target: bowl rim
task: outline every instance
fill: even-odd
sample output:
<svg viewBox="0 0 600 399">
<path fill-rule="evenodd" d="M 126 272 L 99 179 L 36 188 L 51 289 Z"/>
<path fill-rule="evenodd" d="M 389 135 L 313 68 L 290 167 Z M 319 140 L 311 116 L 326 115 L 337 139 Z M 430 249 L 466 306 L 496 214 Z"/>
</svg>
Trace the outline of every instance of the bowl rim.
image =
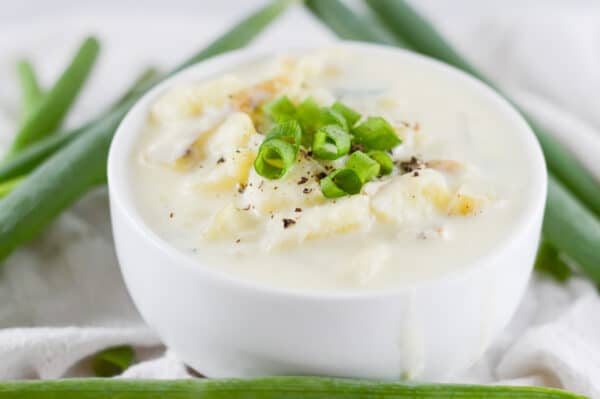
<svg viewBox="0 0 600 399">
<path fill-rule="evenodd" d="M 469 274 L 492 265 L 491 260 L 510 250 L 520 242 L 521 238 L 531 230 L 541 227 L 541 216 L 545 207 L 548 180 L 545 162 L 540 145 L 533 132 L 519 111 L 504 97 L 482 81 L 452 66 L 432 58 L 405 49 L 376 44 L 350 41 L 340 41 L 322 46 L 301 47 L 285 50 L 285 54 L 315 50 L 346 48 L 353 50 L 392 53 L 418 62 L 468 86 L 478 96 L 486 98 L 494 107 L 494 113 L 503 115 L 520 133 L 522 144 L 528 148 L 526 152 L 534 178 L 531 184 L 536 185 L 521 214 L 529 216 L 519 218 L 491 251 L 458 268 L 403 286 L 364 290 L 334 290 L 287 288 L 249 279 L 222 271 L 203 262 L 192 254 L 188 254 L 163 239 L 145 223 L 142 216 L 136 208 L 131 189 L 127 183 L 130 177 L 127 171 L 128 158 L 139 134 L 139 119 L 146 115 L 152 102 L 167 89 L 177 84 L 214 77 L 219 74 L 221 69 L 225 69 L 282 53 L 279 49 L 270 50 L 254 47 L 249 47 L 225 53 L 190 66 L 167 78 L 142 96 L 128 112 L 119 125 L 110 147 L 107 167 L 111 216 L 115 216 L 113 207 L 120 207 L 127 221 L 143 239 L 175 261 L 166 267 L 174 268 L 180 266 L 220 283 L 233 285 L 240 289 L 253 291 L 257 293 L 299 297 L 308 300 L 359 300 L 369 298 L 373 299 L 404 294 L 421 286 L 435 284 L 444 281 L 466 278 Z M 123 267 L 119 259 L 119 267 Z"/>
</svg>

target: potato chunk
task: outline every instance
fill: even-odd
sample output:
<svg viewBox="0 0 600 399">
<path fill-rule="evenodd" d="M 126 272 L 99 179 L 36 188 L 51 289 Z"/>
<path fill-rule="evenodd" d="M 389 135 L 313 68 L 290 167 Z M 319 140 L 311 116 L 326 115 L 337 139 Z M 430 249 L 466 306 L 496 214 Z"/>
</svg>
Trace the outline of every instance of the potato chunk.
<svg viewBox="0 0 600 399">
<path fill-rule="evenodd" d="M 229 100 L 229 96 L 243 88 L 242 81 L 236 77 L 232 76 L 226 76 L 220 79 L 182 86 L 177 86 L 169 91 L 156 101 L 151 110 L 151 120 L 156 123 L 163 124 L 176 122 L 190 117 L 199 115 L 208 107 L 220 108 Z"/>
<path fill-rule="evenodd" d="M 373 198 L 371 207 L 378 220 L 388 223 L 405 224 L 409 225 L 421 222 L 446 211 L 450 195 L 445 181 L 441 173 L 428 169 L 423 169 L 416 174 L 410 173 L 395 177 L 387 184 L 377 191 Z"/>
<path fill-rule="evenodd" d="M 326 204 L 308 208 L 299 213 L 290 214 L 286 217 L 272 219 L 268 222 L 266 238 L 264 242 L 265 249 L 269 250 L 290 247 L 298 245 L 305 241 L 314 240 L 357 231 L 365 231 L 371 228 L 372 218 L 369 208 L 369 198 L 364 195 L 356 195 L 328 202 Z"/>
</svg>

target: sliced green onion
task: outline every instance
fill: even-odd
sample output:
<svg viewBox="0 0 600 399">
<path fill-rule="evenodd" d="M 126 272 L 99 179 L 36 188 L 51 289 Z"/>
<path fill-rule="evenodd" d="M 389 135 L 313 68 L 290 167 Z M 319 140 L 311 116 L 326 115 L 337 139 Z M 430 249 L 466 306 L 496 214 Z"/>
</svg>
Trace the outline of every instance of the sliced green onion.
<svg viewBox="0 0 600 399">
<path fill-rule="evenodd" d="M 102 351 L 95 355 L 92 361 L 92 368 L 96 376 L 101 377 L 112 377 L 122 373 L 135 361 L 135 351 L 129 346 L 117 346 Z"/>
<path fill-rule="evenodd" d="M 378 150 L 391 150 L 402 142 L 391 125 L 382 117 L 369 117 L 367 120 L 352 129 L 356 142 L 362 144 L 369 149 Z"/>
<path fill-rule="evenodd" d="M 369 181 L 380 174 L 380 166 L 378 162 L 371 158 L 366 154 L 360 151 L 356 151 L 350 155 L 346 163 L 346 168 L 354 170 L 360 178 L 363 184 Z"/>
<path fill-rule="evenodd" d="M 271 180 L 283 177 L 295 162 L 297 153 L 297 147 L 285 140 L 276 138 L 272 138 L 264 141 L 259 148 L 259 152 L 255 160 L 254 165 L 255 169 L 259 175 Z"/>
<path fill-rule="evenodd" d="M 337 198 L 349 195 L 358 194 L 363 186 L 363 183 L 360 177 L 355 170 L 346 168 L 335 171 L 321 180 L 320 183 L 322 193 L 327 198 Z"/>
<path fill-rule="evenodd" d="M 264 106 L 264 111 L 273 121 L 277 122 L 281 122 L 287 120 L 296 118 L 296 107 L 290 99 L 286 95 L 278 98 L 271 101 Z"/>
<path fill-rule="evenodd" d="M 379 175 L 387 175 L 391 173 L 394 166 L 393 161 L 390 155 L 386 152 L 379 150 L 372 150 L 367 153 L 367 155 L 378 163 L 380 167 Z"/>
<path fill-rule="evenodd" d="M 296 147 L 296 152 L 300 145 L 302 138 L 302 130 L 299 124 L 296 120 L 289 120 L 282 123 L 276 125 L 268 132 L 266 136 L 266 140 L 273 139 L 279 139 L 283 140 Z"/>
<path fill-rule="evenodd" d="M 327 160 L 335 160 L 345 155 L 350 151 L 351 143 L 351 137 L 349 133 L 345 131 L 337 125 L 328 125 L 322 127 L 315 132 L 312 147 L 313 154 L 315 158 Z"/>
<path fill-rule="evenodd" d="M 318 128 L 321 115 L 321 107 L 312 97 L 308 97 L 297 106 L 296 118 L 302 126 L 303 134 L 302 144 L 307 148 L 309 148 L 313 141 L 313 136 L 316 129 Z"/>
<path fill-rule="evenodd" d="M 335 111 L 342 115 L 345 119 L 349 127 L 352 127 L 360 120 L 361 116 L 358 112 L 338 101 L 337 101 L 330 107 Z"/>
<path fill-rule="evenodd" d="M 339 112 L 329 107 L 326 107 L 321 110 L 320 126 L 331 125 L 336 125 L 340 126 L 343 130 L 348 131 L 348 124 L 345 119 L 343 115 Z"/>
<path fill-rule="evenodd" d="M 570 278 L 573 273 L 571 269 L 563 259 L 561 259 L 560 254 L 556 247 L 548 241 L 543 241 L 538 251 L 535 263 L 535 269 L 540 272 L 550 275 L 559 282 L 564 282 Z"/>
</svg>

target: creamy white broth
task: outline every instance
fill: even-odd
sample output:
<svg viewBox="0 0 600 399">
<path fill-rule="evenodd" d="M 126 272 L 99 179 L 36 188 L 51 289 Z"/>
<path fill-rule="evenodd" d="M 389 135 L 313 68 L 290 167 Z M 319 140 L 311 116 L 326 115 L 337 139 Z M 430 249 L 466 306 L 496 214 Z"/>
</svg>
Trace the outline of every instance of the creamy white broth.
<svg viewBox="0 0 600 399">
<path fill-rule="evenodd" d="M 204 82 L 194 82 L 171 89 L 157 99 L 131 156 L 131 180 L 137 206 L 146 223 L 162 238 L 183 251 L 198 257 L 199 263 L 247 279 L 280 287 L 315 290 L 367 290 L 402 286 L 438 276 L 464 266 L 487 253 L 509 234 L 515 220 L 523 216 L 526 199 L 532 197 L 527 182 L 530 177 L 525 152 L 509 121 L 498 115 L 492 103 L 437 70 L 391 54 L 374 56 L 359 51 L 336 48 L 323 51 L 275 57 L 224 71 L 223 76 L 233 77 L 232 83 L 218 75 Z M 367 183 L 360 194 L 333 201 L 322 198 L 316 179 L 299 185 L 303 163 L 298 163 L 282 180 L 272 181 L 260 178 L 251 167 L 243 194 L 239 185 L 215 189 L 211 175 L 239 162 L 240 155 L 253 160 L 252 152 L 260 145 L 261 121 L 252 125 L 259 131 L 240 147 L 242 155 L 231 153 L 235 160 L 218 158 L 205 150 L 227 146 L 213 134 L 203 143 L 199 138 L 209 125 L 218 130 L 235 111 L 228 96 L 223 104 L 199 107 L 188 104 L 216 92 L 235 94 L 281 74 L 282 68 L 290 73 L 292 84 L 272 92 L 272 99 L 284 94 L 299 102 L 310 95 L 325 106 L 338 99 L 365 115 L 384 116 L 397 130 L 404 142 L 392 152 L 399 163 L 415 157 L 433 166 L 418 171 L 419 177 L 398 171 L 378 182 Z M 474 199 L 475 211 L 463 213 L 450 210 L 452 206 L 418 200 L 401 206 L 393 199 L 429 180 L 441 183 L 452 199 L 456 193 Z M 205 153 L 190 167 L 175 167 L 177 160 L 195 140 Z M 323 228 L 315 228 L 299 239 L 296 232 L 310 230 L 309 214 L 316 214 L 328 222 Z M 329 232 L 340 220 L 356 218 L 356 225 Z M 282 193 L 290 193 L 273 209 L 269 202 Z M 264 93 L 254 94 L 253 102 L 258 104 L 268 99 Z M 233 207 L 219 223 L 214 222 L 226 207 Z M 196 96 L 182 93 L 195 87 L 203 87 Z M 235 127 L 250 119 L 237 114 Z M 283 218 L 298 221 L 284 229 Z M 239 213 L 251 214 L 248 221 L 240 222 Z M 300 193 L 296 204 L 295 193 L 311 187 L 310 194 Z M 205 86 L 215 79 L 220 82 L 207 91 Z M 459 172 L 447 171 L 458 165 Z M 347 205 L 347 216 L 341 211 Z"/>
</svg>

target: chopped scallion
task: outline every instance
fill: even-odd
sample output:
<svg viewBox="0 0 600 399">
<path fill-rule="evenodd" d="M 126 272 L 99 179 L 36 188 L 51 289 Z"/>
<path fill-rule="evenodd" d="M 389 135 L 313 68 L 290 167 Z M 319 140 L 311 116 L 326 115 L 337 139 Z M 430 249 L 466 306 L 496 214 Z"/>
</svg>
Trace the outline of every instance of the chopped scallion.
<svg viewBox="0 0 600 399">
<path fill-rule="evenodd" d="M 327 125 L 322 127 L 315 132 L 312 146 L 312 150 L 315 158 L 327 160 L 335 160 L 345 155 L 350 151 L 351 143 L 351 138 L 350 134 L 337 125 Z"/>
<path fill-rule="evenodd" d="M 360 178 L 363 184 L 369 181 L 380 174 L 380 166 L 378 162 L 371 158 L 366 154 L 360 151 L 356 151 L 350 155 L 346 163 L 346 168 L 349 169 L 354 170 Z"/>
<path fill-rule="evenodd" d="M 369 117 L 367 120 L 355 127 L 352 131 L 357 142 L 372 150 L 390 150 L 398 145 L 402 142 L 391 125 L 382 117 Z"/>
<path fill-rule="evenodd" d="M 346 168 L 335 171 L 320 181 L 321 191 L 326 198 L 337 198 L 349 195 L 358 194 L 362 187 L 363 183 L 360 177 L 355 170 Z"/>
<path fill-rule="evenodd" d="M 352 127 L 360 120 L 361 116 L 358 112 L 338 101 L 336 101 L 331 108 L 335 111 L 342 115 L 345 119 L 349 127 Z"/>
<path fill-rule="evenodd" d="M 261 145 L 253 166 L 260 175 L 269 179 L 278 179 L 284 176 L 294 163 L 299 149 L 302 138 L 302 131 L 298 122 L 294 120 L 288 120 L 273 127 L 267 134 L 265 140 Z"/>
<path fill-rule="evenodd" d="M 303 136 L 302 143 L 305 147 L 309 148 L 313 141 L 313 136 L 315 131 L 318 127 L 321 114 L 321 107 L 312 97 L 308 97 L 298 105 L 296 113 L 296 118 L 301 125 L 303 132 Z"/>
<path fill-rule="evenodd" d="M 296 107 L 290 99 L 286 95 L 278 98 L 271 101 L 264 106 L 264 111 L 273 121 L 277 122 L 281 122 L 287 120 L 292 119 L 296 117 Z"/>
<path fill-rule="evenodd" d="M 276 125 L 266 134 L 266 140 L 273 139 L 280 139 L 285 141 L 291 144 L 296 147 L 296 152 L 301 143 L 302 137 L 302 130 L 299 124 L 296 120 L 290 120 L 283 122 Z"/>
<path fill-rule="evenodd" d="M 394 166 L 393 161 L 391 157 L 387 152 L 379 150 L 372 150 L 367 153 L 368 156 L 374 160 L 380 165 L 380 169 L 379 174 L 381 176 L 390 174 L 392 171 Z"/>
<path fill-rule="evenodd" d="M 336 125 L 340 126 L 343 130 L 348 131 L 348 124 L 346 120 L 342 114 L 330 107 L 326 107 L 322 109 L 321 113 L 320 126 L 331 125 Z"/>
</svg>

